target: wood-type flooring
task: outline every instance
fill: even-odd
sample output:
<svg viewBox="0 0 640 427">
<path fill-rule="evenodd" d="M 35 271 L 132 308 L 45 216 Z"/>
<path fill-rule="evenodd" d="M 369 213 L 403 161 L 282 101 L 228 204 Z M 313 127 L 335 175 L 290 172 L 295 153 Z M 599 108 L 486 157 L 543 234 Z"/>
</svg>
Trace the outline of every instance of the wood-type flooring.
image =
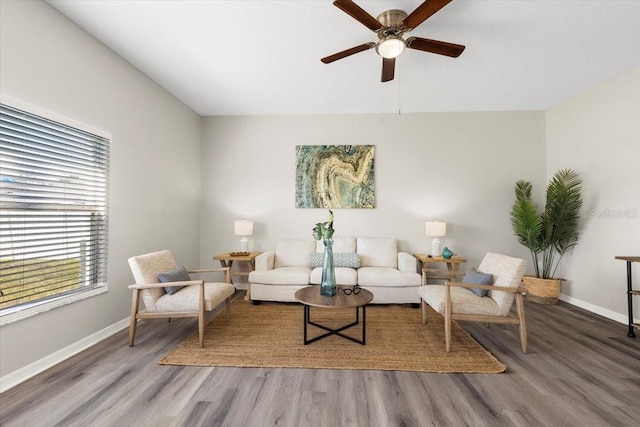
<svg viewBox="0 0 640 427">
<path fill-rule="evenodd" d="M 0 426 L 379 426 L 636 426 L 640 426 L 640 337 L 633 339 L 626 336 L 626 326 L 562 302 L 554 307 L 525 303 L 529 342 L 529 354 L 521 353 L 517 326 L 459 322 L 479 342 L 508 367 L 503 374 L 445 374 L 392 371 L 184 367 L 158 365 L 157 361 L 196 329 L 193 319 L 144 321 L 139 324 L 135 348 L 127 347 L 127 330 L 121 332 L 0 395 Z"/>
</svg>

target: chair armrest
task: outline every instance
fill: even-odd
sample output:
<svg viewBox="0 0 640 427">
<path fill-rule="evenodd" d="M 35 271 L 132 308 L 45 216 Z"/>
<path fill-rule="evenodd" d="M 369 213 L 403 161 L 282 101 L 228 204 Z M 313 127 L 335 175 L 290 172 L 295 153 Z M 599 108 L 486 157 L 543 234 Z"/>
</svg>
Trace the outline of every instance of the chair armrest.
<svg viewBox="0 0 640 427">
<path fill-rule="evenodd" d="M 216 267 L 218 268 L 200 269 L 188 271 L 188 273 L 197 274 L 207 273 L 212 272 L 223 272 L 224 276 L 223 281 L 226 283 L 233 283 L 231 282 L 230 271 L 230 267 Z"/>
<path fill-rule="evenodd" d="M 266 251 L 259 255 L 255 259 L 255 270 L 260 271 L 273 270 L 274 266 L 275 258 L 275 251 Z"/>
<path fill-rule="evenodd" d="M 458 282 L 449 281 L 444 283 L 446 284 L 444 285 L 449 286 L 467 288 L 474 288 L 490 290 L 511 292 L 516 293 L 520 292 L 524 292 L 524 288 L 520 287 L 507 287 L 491 285 L 485 285 L 464 283 Z"/>
<path fill-rule="evenodd" d="M 417 259 L 412 255 L 406 252 L 398 252 L 398 270 L 408 272 L 412 272 L 417 273 L 418 269 Z"/>
<path fill-rule="evenodd" d="M 423 271 L 429 273 L 438 273 L 444 276 L 455 276 L 466 275 L 466 272 L 459 272 L 461 271 L 456 272 L 442 269 L 430 268 L 425 268 L 427 267 L 423 268 Z"/>
<path fill-rule="evenodd" d="M 203 285 L 205 280 L 193 280 L 191 281 L 168 282 L 160 283 L 138 284 L 133 284 L 128 286 L 129 289 L 142 289 L 163 288 L 166 286 L 184 286 Z"/>
</svg>

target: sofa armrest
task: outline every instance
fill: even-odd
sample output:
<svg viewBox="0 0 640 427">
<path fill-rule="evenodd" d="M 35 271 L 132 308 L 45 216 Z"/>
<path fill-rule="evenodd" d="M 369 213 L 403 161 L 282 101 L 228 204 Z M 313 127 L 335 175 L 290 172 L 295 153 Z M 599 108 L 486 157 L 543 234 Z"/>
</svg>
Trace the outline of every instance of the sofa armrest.
<svg viewBox="0 0 640 427">
<path fill-rule="evenodd" d="M 398 270 L 403 271 L 416 273 L 418 270 L 417 259 L 412 255 L 406 252 L 398 252 Z"/>
<path fill-rule="evenodd" d="M 260 271 L 273 270 L 274 266 L 275 256 L 275 251 L 266 251 L 258 255 L 255 259 L 255 271 Z"/>
</svg>

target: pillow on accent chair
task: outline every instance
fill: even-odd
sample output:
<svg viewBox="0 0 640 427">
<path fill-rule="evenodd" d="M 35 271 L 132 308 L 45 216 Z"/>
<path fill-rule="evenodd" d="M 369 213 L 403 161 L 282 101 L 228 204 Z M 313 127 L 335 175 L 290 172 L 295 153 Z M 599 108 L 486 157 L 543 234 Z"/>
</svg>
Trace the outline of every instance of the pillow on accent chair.
<svg viewBox="0 0 640 427">
<path fill-rule="evenodd" d="M 190 281 L 191 279 L 185 268 L 181 266 L 176 269 L 164 272 L 158 274 L 158 279 L 160 283 L 175 282 L 186 281 Z M 184 287 L 185 286 L 169 286 L 164 287 L 166 294 L 172 295 Z"/>
<path fill-rule="evenodd" d="M 481 273 L 474 268 L 471 268 L 466 274 L 463 279 L 462 283 L 472 284 L 487 285 L 492 285 L 493 281 L 493 276 L 490 274 Z M 467 288 L 476 294 L 481 297 L 485 296 L 489 291 L 485 289 L 471 288 Z"/>
</svg>

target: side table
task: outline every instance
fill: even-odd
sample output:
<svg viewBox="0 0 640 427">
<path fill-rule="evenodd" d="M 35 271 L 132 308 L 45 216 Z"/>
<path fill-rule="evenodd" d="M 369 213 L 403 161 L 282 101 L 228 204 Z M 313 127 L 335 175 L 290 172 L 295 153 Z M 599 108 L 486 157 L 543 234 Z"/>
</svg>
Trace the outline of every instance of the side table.
<svg viewBox="0 0 640 427">
<path fill-rule="evenodd" d="M 627 336 L 634 338 L 636 337 L 634 329 L 636 328 L 640 328 L 640 324 L 634 324 L 633 307 L 633 296 L 640 296 L 640 290 L 634 290 L 632 284 L 632 262 L 640 262 L 640 256 L 616 256 L 615 259 L 626 261 L 627 268 L 627 291 L 628 313 L 628 329 Z"/>
<path fill-rule="evenodd" d="M 427 284 L 428 273 L 433 273 L 433 275 L 428 278 L 437 279 L 442 279 L 454 281 L 459 268 L 462 263 L 466 263 L 466 259 L 456 256 L 449 258 L 445 258 L 441 256 L 437 256 L 435 257 L 424 254 L 414 254 L 414 257 L 418 260 L 420 269 L 422 276 L 422 287 Z M 430 268 L 431 264 L 446 264 L 447 270 L 434 268 Z"/>
<path fill-rule="evenodd" d="M 251 252 L 245 255 L 233 255 L 229 252 L 214 256 L 213 259 L 219 261 L 222 267 L 230 267 L 230 277 L 233 284 L 233 276 L 241 276 L 248 277 L 249 273 L 255 269 L 255 258 L 262 253 L 260 252 Z M 232 271 L 231 268 L 234 262 L 244 263 L 248 265 L 249 271 Z M 245 298 L 245 300 L 249 300 L 250 296 L 250 284 L 249 284 Z"/>
</svg>

